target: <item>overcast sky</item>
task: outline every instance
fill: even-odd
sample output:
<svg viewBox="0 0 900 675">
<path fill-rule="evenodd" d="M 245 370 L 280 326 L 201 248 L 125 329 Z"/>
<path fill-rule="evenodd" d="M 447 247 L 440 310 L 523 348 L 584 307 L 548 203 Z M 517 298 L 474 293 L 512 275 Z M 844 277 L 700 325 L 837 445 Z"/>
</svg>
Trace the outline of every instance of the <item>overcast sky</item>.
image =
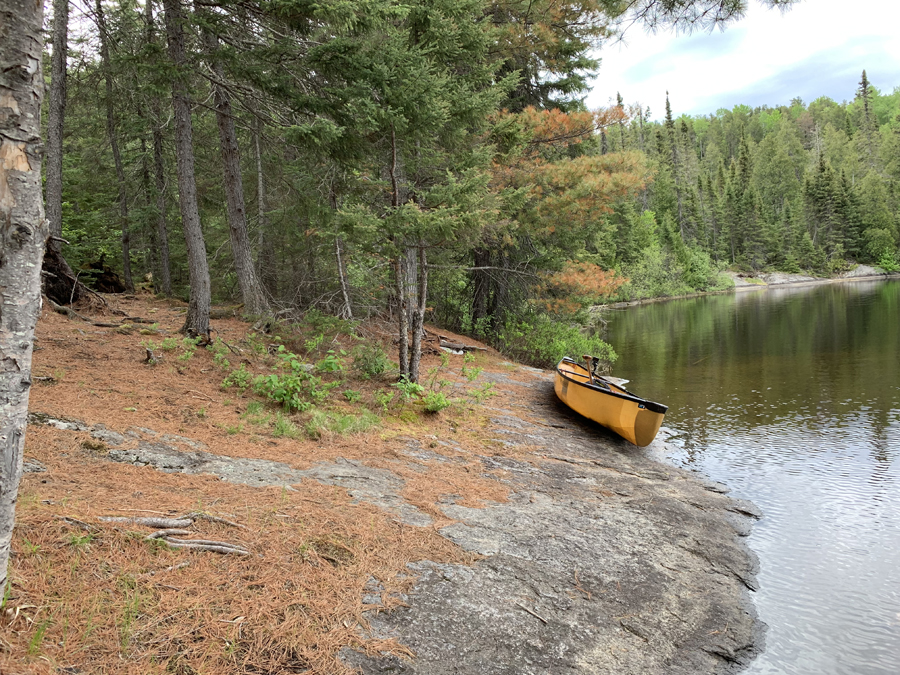
<svg viewBox="0 0 900 675">
<path fill-rule="evenodd" d="M 852 99 L 864 68 L 871 83 L 887 94 L 900 84 L 900 0 L 804 0 L 787 12 L 765 9 L 753 0 L 746 17 L 722 31 L 677 36 L 669 32 L 648 35 L 641 26 L 632 26 L 625 34 L 626 45 L 609 45 L 601 51 L 602 65 L 587 102 L 590 108 L 608 105 L 620 91 L 627 104 L 638 102 L 650 107 L 652 119 L 660 119 L 664 113 L 665 93 L 668 89 L 674 114 L 706 114 L 738 104 L 778 106 L 799 95 L 806 103 L 826 95 L 839 102 Z"/>
</svg>

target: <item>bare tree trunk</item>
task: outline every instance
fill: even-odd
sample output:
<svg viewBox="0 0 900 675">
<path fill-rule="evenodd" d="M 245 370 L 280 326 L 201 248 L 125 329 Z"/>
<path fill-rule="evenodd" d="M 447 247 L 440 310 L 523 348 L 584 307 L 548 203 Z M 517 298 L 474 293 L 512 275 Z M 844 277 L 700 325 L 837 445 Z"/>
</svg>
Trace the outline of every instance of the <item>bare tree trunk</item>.
<svg viewBox="0 0 900 675">
<path fill-rule="evenodd" d="M 96 11 L 100 40 L 101 69 L 103 73 L 105 83 L 107 130 L 115 167 L 118 186 L 118 195 L 123 263 L 123 281 L 128 292 L 134 292 L 134 285 L 131 271 L 129 218 L 125 176 L 118 144 L 113 95 L 112 78 L 110 72 L 111 68 L 108 45 L 108 35 L 104 12 L 101 0 L 96 0 Z"/>
<path fill-rule="evenodd" d="M 410 375 L 409 362 L 409 327 L 407 309 L 407 293 L 405 279 L 405 263 L 403 254 L 398 253 L 396 258 L 392 262 L 396 284 L 399 339 L 399 365 L 400 377 L 409 379 Z"/>
<path fill-rule="evenodd" d="M 273 298 L 277 296 L 277 272 L 275 266 L 275 255 L 274 244 L 267 217 L 267 203 L 261 144 L 261 131 L 262 123 L 259 117 L 255 117 L 252 132 L 256 163 L 257 175 L 257 204 L 259 249 L 257 266 L 260 280 L 266 292 Z"/>
<path fill-rule="evenodd" d="M 409 327 L 406 247 L 400 242 L 395 242 L 397 250 L 396 256 L 392 262 L 395 275 L 397 298 L 399 344 L 399 369 L 401 378 L 409 379 L 410 375 L 409 364 Z M 401 181 L 398 170 L 398 153 L 396 133 L 392 123 L 391 130 L 391 163 L 389 167 L 389 173 L 392 187 L 391 198 L 391 206 L 394 210 L 398 209 L 403 200 L 400 193 L 401 187 Z"/>
<path fill-rule="evenodd" d="M 418 246 L 418 267 L 417 300 L 413 315 L 411 360 L 410 367 L 410 381 L 418 382 L 420 374 L 420 365 L 422 353 L 422 343 L 424 335 L 424 318 L 426 309 L 428 272 L 426 249 L 421 239 Z"/>
<path fill-rule="evenodd" d="M 235 270 L 241 292 L 245 313 L 255 316 L 268 314 L 270 310 L 265 294 L 256 274 L 250 247 L 240 164 L 240 151 L 235 129 L 233 114 L 228 92 L 218 83 L 212 83 L 223 166 L 226 197 L 226 206 Z M 204 29 L 204 36 L 208 63 L 216 79 L 220 82 L 224 79 L 223 71 L 217 60 L 218 38 L 208 29 Z"/>
<path fill-rule="evenodd" d="M 172 296 L 171 267 L 167 223 L 166 184 L 162 142 L 162 134 L 159 124 L 159 102 L 154 95 L 153 108 L 153 147 L 157 219 L 157 240 L 159 248 L 160 262 L 160 286 L 164 296 Z"/>
<path fill-rule="evenodd" d="M 153 149 L 156 198 L 157 222 L 157 240 L 159 251 L 160 287 L 164 296 L 172 296 L 171 268 L 167 226 L 166 182 L 163 155 L 163 146 L 162 131 L 160 127 L 161 110 L 160 99 L 154 92 L 151 96 L 151 106 Z M 152 12 L 153 4 L 151 0 L 146 0 L 145 5 L 146 38 L 149 45 L 155 43 L 154 25 Z"/>
<path fill-rule="evenodd" d="M 42 68 L 42 25 L 43 3 L 30 0 L 0 0 L 0 153 L 0 346 L 0 589 L 5 589 L 18 490 L 23 470 L 23 453 L 30 388 L 34 329 L 41 309 L 40 275 L 50 224 L 44 218 L 41 178 L 42 147 L 40 133 L 41 104 L 44 92 Z"/>
<path fill-rule="evenodd" d="M 180 0 L 164 0 L 165 22 L 170 57 L 178 71 L 172 85 L 180 207 L 188 257 L 190 292 L 188 311 L 182 331 L 189 335 L 208 337 L 211 299 L 211 289 L 207 257 L 197 202 L 192 135 L 191 109 L 188 90 L 184 82 L 186 63 L 183 26 L 184 18 Z"/>
<path fill-rule="evenodd" d="M 349 292 L 349 288 L 344 261 L 342 253 L 343 245 L 343 239 L 338 235 L 335 239 L 335 249 L 340 285 L 343 297 L 344 305 L 341 311 L 341 317 L 349 320 L 353 320 L 352 307 Z"/>
<path fill-rule="evenodd" d="M 64 121 L 67 98 L 66 86 L 67 70 L 67 61 L 68 0 L 53 0 L 53 19 L 52 40 L 53 50 L 51 62 L 51 83 L 49 96 L 46 159 L 46 214 L 50 224 L 51 236 L 62 237 L 62 189 L 63 185 L 62 170 Z M 57 252 L 61 252 L 61 241 L 51 240 L 50 244 Z"/>
</svg>

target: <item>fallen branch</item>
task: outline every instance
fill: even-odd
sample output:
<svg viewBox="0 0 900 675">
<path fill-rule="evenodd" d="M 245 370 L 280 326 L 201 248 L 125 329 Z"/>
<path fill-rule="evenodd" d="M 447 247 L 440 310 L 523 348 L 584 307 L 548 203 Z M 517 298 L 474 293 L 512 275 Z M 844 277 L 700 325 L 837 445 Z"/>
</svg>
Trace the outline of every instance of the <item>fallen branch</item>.
<svg viewBox="0 0 900 675">
<path fill-rule="evenodd" d="M 100 517 L 99 520 L 106 522 L 125 523 L 145 526 L 162 529 L 171 528 L 182 528 L 187 527 L 193 524 L 193 519 L 179 518 L 178 519 L 168 518 L 136 517 Z"/>
<path fill-rule="evenodd" d="M 539 615 L 535 612 L 524 605 L 520 603 L 516 602 L 515 604 L 522 609 L 528 613 L 535 617 L 541 621 L 545 624 L 549 624 L 547 620 Z"/>
<path fill-rule="evenodd" d="M 240 545 L 220 541 L 196 539 L 177 539 L 167 538 L 167 543 L 172 544 L 189 544 L 207 546 L 211 546 L 229 548 L 248 552 L 246 548 Z"/>
<path fill-rule="evenodd" d="M 177 528 L 168 528 L 151 533 L 145 537 L 145 540 L 150 540 L 168 537 L 173 535 L 186 536 L 193 534 L 191 531 Z"/>
<path fill-rule="evenodd" d="M 174 548 L 180 548 L 204 551 L 214 552 L 222 554 L 231 554 L 247 556 L 251 555 L 249 551 L 242 549 L 228 546 L 224 546 L 186 542 L 175 542 L 168 540 L 163 540 Z"/>
<path fill-rule="evenodd" d="M 245 526 L 229 520 L 203 512 L 191 512 L 179 517 L 181 519 L 189 519 L 193 521 L 201 519 L 226 525 L 242 529 L 246 529 Z"/>
<path fill-rule="evenodd" d="M 97 530 L 96 526 L 90 524 L 72 517 L 62 516 L 55 516 L 55 518 L 89 532 L 94 532 Z"/>
</svg>

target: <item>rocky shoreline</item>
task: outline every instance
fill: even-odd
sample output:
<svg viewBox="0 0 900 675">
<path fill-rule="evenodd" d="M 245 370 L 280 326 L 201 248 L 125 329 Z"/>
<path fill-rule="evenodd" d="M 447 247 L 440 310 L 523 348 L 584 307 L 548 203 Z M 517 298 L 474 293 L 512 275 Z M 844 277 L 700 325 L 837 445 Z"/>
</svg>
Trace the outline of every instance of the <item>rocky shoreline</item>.
<svg viewBox="0 0 900 675">
<path fill-rule="evenodd" d="M 654 459 L 666 451 L 662 439 L 643 451 L 572 413 L 555 399 L 550 373 L 509 365 L 508 373 L 485 373 L 503 393 L 486 429 L 491 439 L 476 457 L 486 476 L 501 481 L 510 492 L 509 500 L 475 509 L 458 504 L 451 494 L 434 506 L 453 522 L 439 526 L 438 533 L 481 558 L 472 566 L 440 564 L 425 559 L 409 565 L 409 576 L 415 580 L 398 608 L 388 611 L 380 604 L 381 587 L 373 577 L 366 589 L 367 623 L 360 636 L 398 639 L 414 656 L 344 650 L 341 659 L 366 674 L 383 673 L 487 675 L 589 673 L 625 675 L 728 673 L 743 669 L 763 647 L 764 628 L 755 615 L 749 592 L 755 589 L 756 558 L 742 542 L 759 514 L 752 504 L 727 497 L 725 487 Z M 176 473 L 211 473 L 226 481 L 251 485 L 296 485 L 307 480 L 342 487 L 355 500 L 373 504 L 395 516 L 399 526 L 438 527 L 431 516 L 402 499 L 403 480 L 397 473 L 356 460 L 330 460 L 301 471 L 281 462 L 216 455 L 192 440 L 139 427 L 117 430 L 94 424 L 35 415 L 30 422 L 89 434 L 108 448 L 105 459 Z M 396 463 L 458 461 L 458 444 L 451 438 L 418 439 L 396 438 Z"/>
<path fill-rule="evenodd" d="M 774 287 L 815 285 L 877 279 L 900 278 L 900 274 L 886 272 L 881 268 L 863 265 L 858 265 L 852 270 L 833 277 L 814 277 L 806 275 L 781 272 L 763 273 L 756 276 L 749 276 L 736 273 L 728 273 L 734 283 L 733 287 L 724 290 L 692 293 L 684 295 L 648 298 L 624 302 L 612 303 L 610 307 L 618 309 L 645 304 L 698 297 L 709 295 L 715 295 L 752 290 L 758 290 Z"/>
</svg>

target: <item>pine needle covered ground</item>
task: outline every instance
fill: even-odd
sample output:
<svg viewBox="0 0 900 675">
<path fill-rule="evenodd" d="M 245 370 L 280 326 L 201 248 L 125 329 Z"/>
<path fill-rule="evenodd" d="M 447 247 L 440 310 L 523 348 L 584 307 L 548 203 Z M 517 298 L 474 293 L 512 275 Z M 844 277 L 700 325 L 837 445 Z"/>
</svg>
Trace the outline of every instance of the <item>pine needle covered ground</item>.
<svg viewBox="0 0 900 675">
<path fill-rule="evenodd" d="M 267 459 L 302 470 L 339 457 L 390 470 L 403 479 L 402 498 L 434 519 L 426 528 L 403 524 L 394 514 L 352 498 L 344 488 L 307 479 L 296 485 L 256 487 L 230 483 L 210 475 L 189 475 L 111 461 L 109 446 L 90 432 L 30 424 L 25 451 L 28 466 L 18 502 L 10 580 L 0 613 L 0 673 L 347 673 L 337 654 L 342 647 L 405 654 L 404 645 L 364 637 L 365 611 L 395 606 L 413 581 L 405 565 L 420 560 L 466 563 L 474 558 L 436 532 L 451 521 L 434 505 L 450 494 L 456 503 L 475 507 L 507 498 L 501 470 L 489 475 L 473 456 L 517 451 L 488 440 L 485 400 L 501 408 L 511 393 L 492 389 L 490 372 L 514 379 L 518 374 L 494 352 L 444 356 L 437 350 L 424 358 L 425 391 L 399 391 L 390 370 L 379 374 L 381 349 L 391 352 L 390 334 L 372 325 L 358 328 L 359 339 L 324 316 L 262 332 L 233 317 L 213 321 L 216 342 L 210 346 L 186 344 L 178 333 L 184 309 L 176 304 L 141 296 L 109 301 L 115 308 L 154 323 L 124 322 L 113 315 L 89 317 L 104 327 L 45 310 L 37 331 L 31 411 L 125 434 L 136 428 L 219 456 Z M 171 518 L 199 513 L 183 539 L 223 542 L 251 553 L 242 556 L 179 548 L 146 536 L 154 530 L 134 522 L 104 522 L 108 516 Z M 293 406 L 272 402 L 294 367 L 300 375 Z M 411 459 L 397 450 L 414 438 L 436 458 Z M 276 378 L 269 388 L 257 378 L 261 376 Z"/>
</svg>

